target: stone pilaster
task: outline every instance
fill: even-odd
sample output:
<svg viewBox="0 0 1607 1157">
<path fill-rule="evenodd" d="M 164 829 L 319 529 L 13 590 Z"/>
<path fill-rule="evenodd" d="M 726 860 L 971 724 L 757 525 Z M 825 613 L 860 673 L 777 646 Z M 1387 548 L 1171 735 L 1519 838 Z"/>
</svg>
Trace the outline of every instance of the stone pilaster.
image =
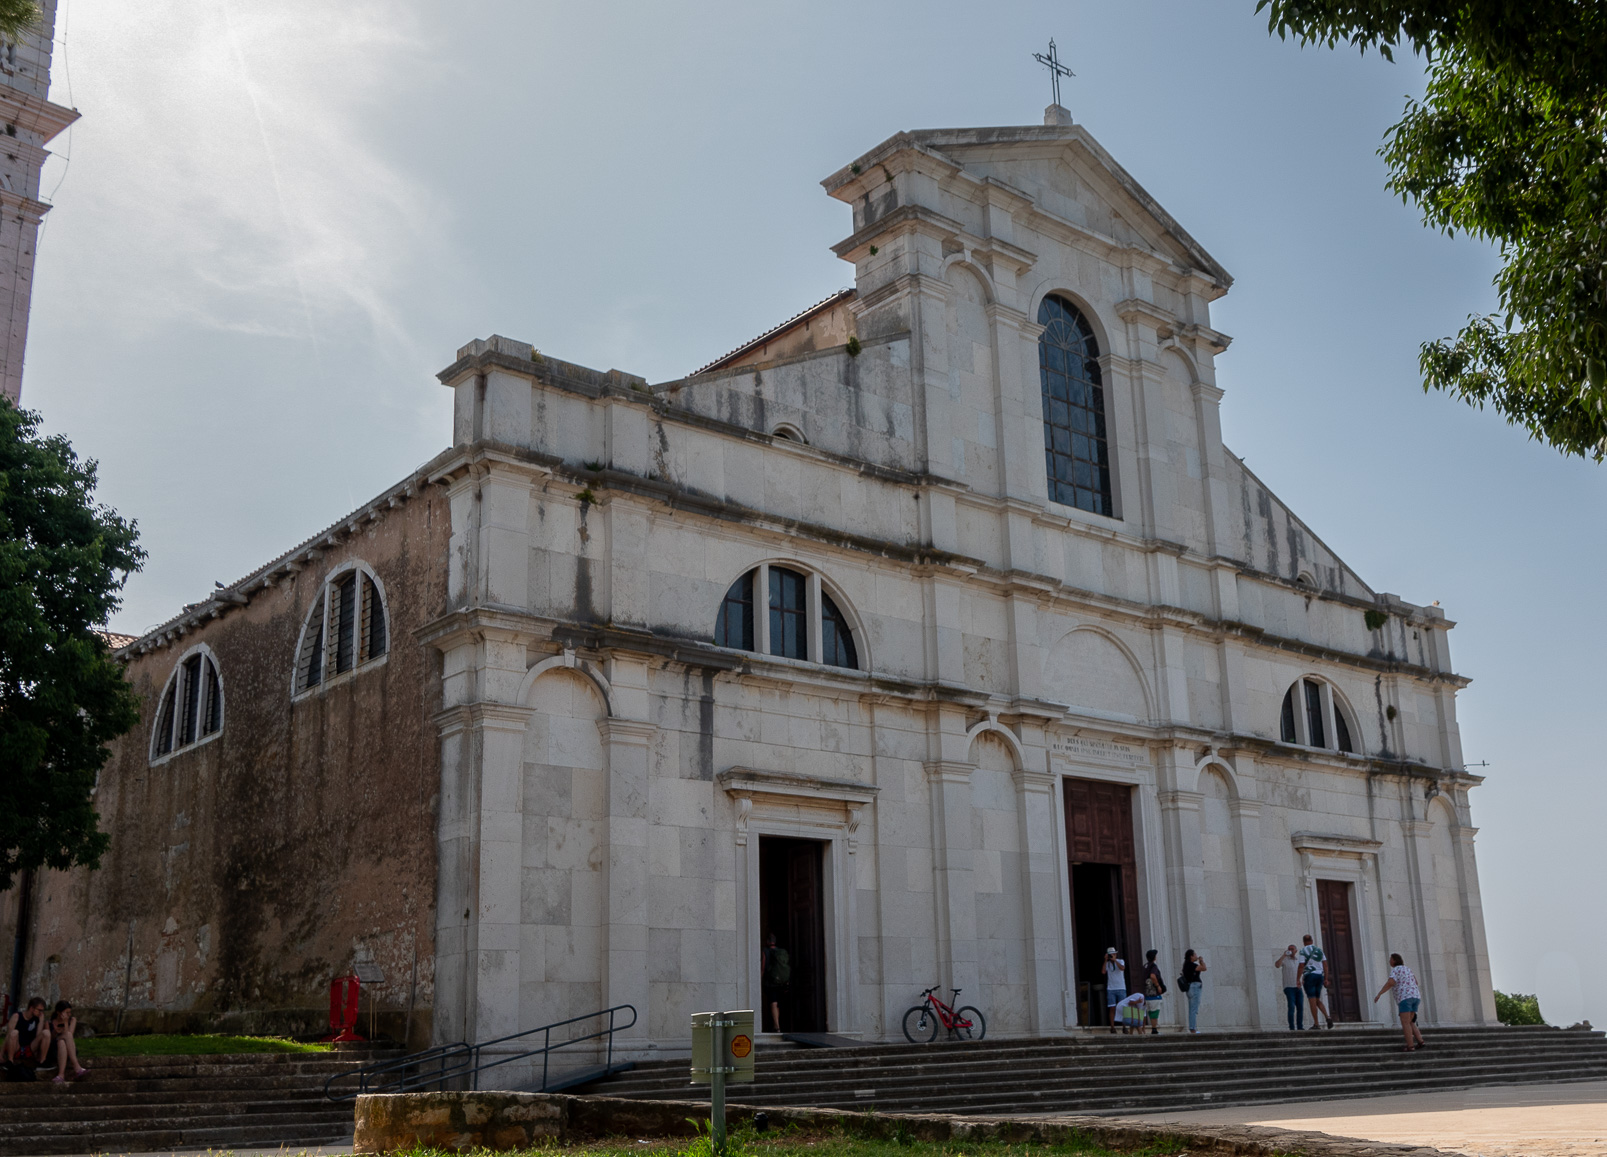
<svg viewBox="0 0 1607 1157">
<path fill-rule="evenodd" d="M 972 877 L 973 833 L 971 811 L 971 775 L 975 766 L 964 762 L 938 761 L 924 764 L 931 802 L 932 841 L 939 963 L 946 985 L 974 990 L 978 978 L 974 881 Z"/>
</svg>

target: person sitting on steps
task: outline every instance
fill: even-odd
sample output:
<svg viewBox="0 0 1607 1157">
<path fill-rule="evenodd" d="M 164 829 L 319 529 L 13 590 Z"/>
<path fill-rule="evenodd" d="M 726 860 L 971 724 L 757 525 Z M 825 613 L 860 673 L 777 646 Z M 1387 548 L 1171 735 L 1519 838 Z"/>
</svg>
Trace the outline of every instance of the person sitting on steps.
<svg viewBox="0 0 1607 1157">
<path fill-rule="evenodd" d="M 45 1013 L 46 1003 L 42 998 L 33 997 L 23 1009 L 12 1013 L 7 1019 L 3 1048 L 0 1052 L 0 1059 L 7 1067 L 8 1071 L 18 1066 L 34 1067 L 43 1063 L 50 1046 L 50 1027 Z"/>
<path fill-rule="evenodd" d="M 1303 936 L 1303 946 L 1298 955 L 1299 963 L 1297 976 L 1301 983 L 1307 1000 L 1311 1007 L 1313 1023 L 1311 1029 L 1320 1029 L 1321 1018 L 1326 1016 L 1329 1030 L 1334 1027 L 1334 1021 L 1321 996 L 1326 982 L 1325 969 L 1325 955 L 1322 948 L 1316 945 L 1311 934 Z"/>
<path fill-rule="evenodd" d="M 53 1083 L 65 1083 L 68 1079 L 67 1074 L 70 1066 L 72 1072 L 72 1080 L 76 1080 L 88 1075 L 89 1070 L 80 1064 L 76 1048 L 75 1036 L 78 1026 L 77 1018 L 72 1014 L 72 1003 L 61 999 L 55 1006 L 50 1023 L 51 1041 L 42 1065 L 47 1068 L 54 1064 L 57 1070 Z"/>
</svg>

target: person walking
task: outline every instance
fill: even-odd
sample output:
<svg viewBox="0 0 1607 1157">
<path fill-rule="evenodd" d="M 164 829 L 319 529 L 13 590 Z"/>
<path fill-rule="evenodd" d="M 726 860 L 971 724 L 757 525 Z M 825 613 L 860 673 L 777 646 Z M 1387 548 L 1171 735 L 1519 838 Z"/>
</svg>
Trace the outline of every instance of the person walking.
<svg viewBox="0 0 1607 1157">
<path fill-rule="evenodd" d="M 1158 1023 L 1162 1009 L 1164 995 L 1167 990 L 1157 963 L 1158 950 L 1152 949 L 1147 951 L 1143 972 L 1146 1009 L 1151 1035 L 1159 1035 Z"/>
<path fill-rule="evenodd" d="M 1125 969 L 1125 960 L 1118 956 L 1116 947 L 1109 947 L 1102 965 L 1106 984 L 1107 1009 L 1109 1013 L 1111 1034 L 1116 1034 L 1118 1015 L 1116 1008 L 1127 997 Z"/>
<path fill-rule="evenodd" d="M 1321 996 L 1326 981 L 1325 970 L 1325 956 L 1322 947 L 1315 945 L 1313 935 L 1307 934 L 1303 938 L 1303 946 L 1298 955 L 1299 963 L 1298 974 L 1306 997 L 1312 1008 L 1313 1024 L 1310 1028 L 1317 1029 L 1321 1027 L 1319 1015 L 1327 1018 L 1329 1029 L 1334 1028 L 1334 1021 Z"/>
<path fill-rule="evenodd" d="M 1295 945 L 1290 944 L 1283 955 L 1275 961 L 1273 967 L 1280 969 L 1283 989 L 1286 999 L 1288 1026 L 1291 1031 L 1303 1029 L 1303 1013 L 1304 1009 L 1299 977 L 1299 961 Z"/>
<path fill-rule="evenodd" d="M 1403 957 L 1396 952 L 1389 956 L 1391 968 L 1389 978 L 1374 997 L 1375 1005 L 1385 992 L 1393 988 L 1405 1044 L 1403 1051 L 1409 1052 L 1424 1046 L 1424 1040 L 1417 1024 L 1417 1017 L 1421 996 L 1418 983 L 1412 970 L 1405 965 Z"/>
<path fill-rule="evenodd" d="M 781 1004 L 790 997 L 791 962 L 789 952 L 779 947 L 775 933 L 771 932 L 767 935 L 761 958 L 761 985 L 763 1006 L 770 1011 L 774 1032 L 781 1033 Z"/>
<path fill-rule="evenodd" d="M 1197 1019 L 1203 987 L 1201 975 L 1208 970 L 1205 960 L 1192 949 L 1187 949 L 1185 954 L 1178 982 L 1180 990 L 1186 994 L 1188 1007 L 1188 1033 L 1198 1033 Z"/>
</svg>

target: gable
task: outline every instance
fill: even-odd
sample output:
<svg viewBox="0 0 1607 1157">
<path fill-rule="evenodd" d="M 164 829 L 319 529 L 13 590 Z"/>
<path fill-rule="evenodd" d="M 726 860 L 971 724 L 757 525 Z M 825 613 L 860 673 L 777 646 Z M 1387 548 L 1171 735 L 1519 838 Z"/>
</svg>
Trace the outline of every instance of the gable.
<svg viewBox="0 0 1607 1157">
<path fill-rule="evenodd" d="M 869 196 L 882 179 L 890 180 L 900 153 L 909 154 L 906 165 L 923 158 L 951 168 L 955 175 L 1024 199 L 1041 216 L 1102 237 L 1122 247 L 1138 248 L 1203 275 L 1225 293 L 1233 277 L 1080 124 L 1015 127 L 919 130 L 897 134 L 821 183 L 833 196 L 850 201 Z"/>
</svg>

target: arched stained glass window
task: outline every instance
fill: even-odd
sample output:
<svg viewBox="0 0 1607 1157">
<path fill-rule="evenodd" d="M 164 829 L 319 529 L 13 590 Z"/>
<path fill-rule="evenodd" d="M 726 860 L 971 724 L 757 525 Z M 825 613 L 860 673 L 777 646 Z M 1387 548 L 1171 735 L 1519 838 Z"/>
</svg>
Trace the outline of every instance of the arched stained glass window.
<svg viewBox="0 0 1607 1157">
<path fill-rule="evenodd" d="M 774 564 L 765 564 L 738 577 L 722 598 L 714 629 L 715 645 L 809 662 L 816 652 L 822 664 L 853 670 L 860 670 L 859 654 L 848 617 L 825 590 L 817 575 Z M 810 592 L 818 592 L 818 602 Z"/>
<path fill-rule="evenodd" d="M 1038 322 L 1046 327 L 1039 340 L 1041 389 L 1044 421 L 1044 442 L 1049 495 L 1053 501 L 1106 516 L 1115 516 L 1110 474 L 1105 406 L 1097 341 L 1084 315 L 1064 298 L 1048 296 L 1039 308 Z"/>
</svg>

